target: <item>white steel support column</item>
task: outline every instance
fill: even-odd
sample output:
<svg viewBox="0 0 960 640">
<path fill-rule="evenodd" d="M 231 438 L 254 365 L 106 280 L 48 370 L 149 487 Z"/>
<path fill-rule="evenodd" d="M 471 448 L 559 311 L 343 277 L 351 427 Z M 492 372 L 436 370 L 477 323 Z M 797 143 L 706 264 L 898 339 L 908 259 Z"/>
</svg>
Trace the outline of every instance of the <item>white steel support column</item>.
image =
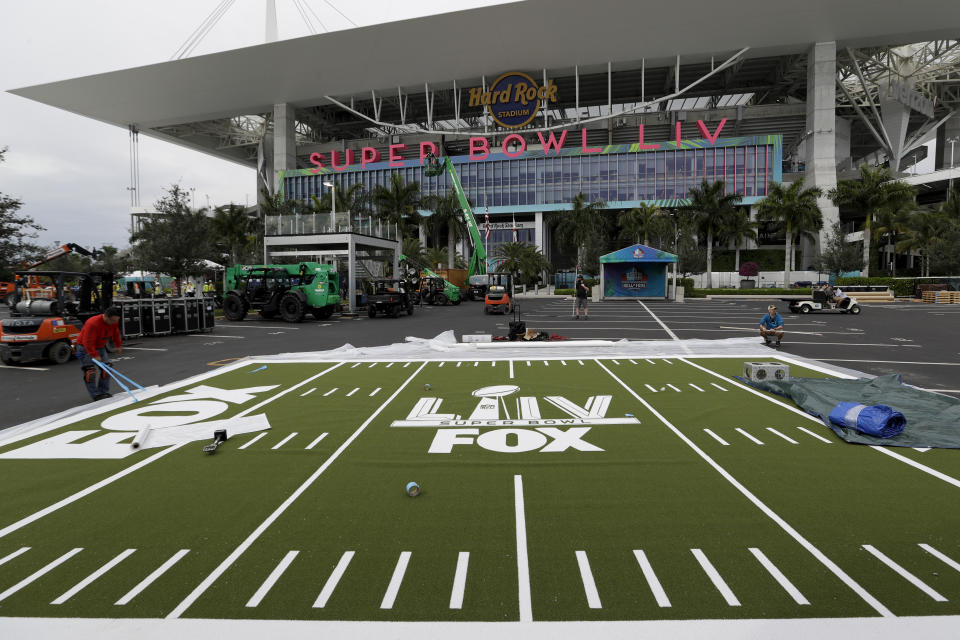
<svg viewBox="0 0 960 640">
<path fill-rule="evenodd" d="M 805 141 L 806 145 L 805 187 L 817 186 L 823 190 L 824 196 L 817 201 L 823 214 L 823 229 L 820 234 L 821 247 L 833 224 L 839 220 L 839 211 L 826 196 L 827 191 L 835 187 L 837 182 L 835 140 L 835 115 L 837 63 L 836 42 L 815 43 L 808 51 L 806 122 L 808 131 L 812 132 Z"/>
<path fill-rule="evenodd" d="M 937 151 L 941 155 L 943 168 L 950 168 L 960 167 L 960 115 L 955 114 L 942 125 L 944 133 L 943 137 L 944 141 L 943 148 Z"/>
<path fill-rule="evenodd" d="M 280 171 L 296 169 L 295 115 L 293 106 L 285 103 L 274 105 L 273 113 L 274 121 L 273 144 L 274 193 L 281 187 L 279 175 Z"/>
<path fill-rule="evenodd" d="M 348 270 L 347 289 L 348 311 L 352 314 L 355 310 L 356 270 L 356 248 L 354 234 L 348 234 Z"/>
</svg>

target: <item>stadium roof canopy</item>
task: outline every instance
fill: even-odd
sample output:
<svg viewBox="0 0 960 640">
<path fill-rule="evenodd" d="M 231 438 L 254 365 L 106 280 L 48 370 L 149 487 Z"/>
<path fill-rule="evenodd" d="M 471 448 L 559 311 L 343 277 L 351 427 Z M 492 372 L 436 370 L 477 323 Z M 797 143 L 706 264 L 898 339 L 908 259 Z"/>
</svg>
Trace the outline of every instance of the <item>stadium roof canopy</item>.
<svg viewBox="0 0 960 640">
<path fill-rule="evenodd" d="M 324 135 L 307 135 L 307 143 L 370 135 L 370 124 L 332 105 L 324 96 L 355 103 L 358 111 L 372 112 L 372 91 L 387 97 L 382 119 L 396 118 L 403 108 L 397 93 L 422 98 L 428 84 L 430 91 L 477 86 L 505 71 L 545 69 L 556 76 L 580 74 L 580 106 L 608 105 L 607 64 L 619 88 L 639 75 L 640 59 L 644 59 L 646 97 L 671 94 L 678 54 L 682 73 L 691 81 L 745 46 L 750 48 L 738 66 L 736 82 L 718 77 L 668 108 L 700 109 L 699 96 L 714 95 L 713 108 L 743 105 L 755 91 L 792 86 L 804 94 L 806 77 L 789 64 L 805 65 L 805 54 L 814 42 L 836 41 L 839 47 L 866 48 L 957 37 L 960 32 L 960 3 L 937 0 L 915 0 L 907 5 L 897 0 L 740 0 L 726 4 L 708 0 L 657 3 L 616 0 L 531 0 L 334 32 L 17 89 L 11 93 L 123 128 L 132 125 L 147 133 L 246 164 L 257 156 L 249 147 L 260 137 L 252 126 L 246 140 L 242 123 L 226 130 L 235 138 L 217 143 L 214 130 L 184 129 L 185 125 L 269 114 L 274 104 L 291 103 L 302 120 Z M 435 121 L 454 116 L 450 101 L 442 96 Z M 616 104 L 629 101 L 630 96 L 614 96 Z M 234 151 L 246 145 L 245 156 Z"/>
</svg>

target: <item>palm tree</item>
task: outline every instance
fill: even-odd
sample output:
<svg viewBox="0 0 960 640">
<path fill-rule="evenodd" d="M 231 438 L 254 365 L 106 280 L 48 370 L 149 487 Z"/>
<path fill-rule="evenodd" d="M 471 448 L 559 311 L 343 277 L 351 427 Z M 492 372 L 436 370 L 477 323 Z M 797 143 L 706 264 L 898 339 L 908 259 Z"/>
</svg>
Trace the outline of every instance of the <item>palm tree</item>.
<svg viewBox="0 0 960 640">
<path fill-rule="evenodd" d="M 424 207 L 433 211 L 426 221 L 434 234 L 439 235 L 441 229 L 445 227 L 447 235 L 447 248 L 446 248 L 448 268 L 453 268 L 455 259 L 455 240 L 465 234 L 466 228 L 461 207 L 455 191 L 449 191 L 443 196 L 428 196 L 423 200 Z"/>
<path fill-rule="evenodd" d="M 426 250 L 424 254 L 424 260 L 431 269 L 437 268 L 437 265 L 448 263 L 448 255 L 447 248 L 433 247 Z"/>
<path fill-rule="evenodd" d="M 724 226 L 720 229 L 720 233 L 724 239 L 735 242 L 735 271 L 739 272 L 740 264 L 740 255 L 741 245 L 743 240 L 757 240 L 757 222 L 750 220 L 749 211 L 738 209 L 729 218 Z"/>
<path fill-rule="evenodd" d="M 697 226 L 706 236 L 706 256 L 707 288 L 713 288 L 712 273 L 712 250 L 715 232 L 725 226 L 726 222 L 733 214 L 742 198 L 742 194 L 732 194 L 724 195 L 725 185 L 723 181 L 717 181 L 713 183 L 703 180 L 699 186 L 691 188 L 688 194 L 689 204 L 681 208 L 692 215 Z"/>
<path fill-rule="evenodd" d="M 504 243 L 497 246 L 493 253 L 493 257 L 498 261 L 497 272 L 502 273 L 513 273 L 518 274 L 518 284 L 533 284 L 538 281 L 541 273 L 550 269 L 550 264 L 536 246 L 528 243 Z"/>
<path fill-rule="evenodd" d="M 895 246 L 897 250 L 903 252 L 913 250 L 921 250 L 921 277 L 929 275 L 930 267 L 930 261 L 929 257 L 930 251 L 941 239 L 950 226 L 950 222 L 942 213 L 935 211 L 919 211 L 910 216 L 906 223 L 906 237 Z"/>
<path fill-rule="evenodd" d="M 621 212 L 618 217 L 618 224 L 621 228 L 620 239 L 627 239 L 635 244 L 641 242 L 645 245 L 649 245 L 649 234 L 654 224 L 654 220 L 661 210 L 654 204 L 641 203 L 641 205 L 630 210 Z"/>
<path fill-rule="evenodd" d="M 312 208 L 318 213 L 328 213 L 332 211 L 332 201 L 331 192 L 336 192 L 336 212 L 341 213 L 359 213 L 365 210 L 370 197 L 365 191 L 365 185 L 357 183 L 345 188 L 332 189 L 326 193 L 322 197 L 312 196 Z"/>
<path fill-rule="evenodd" d="M 894 178 L 889 169 L 881 167 L 874 170 L 865 165 L 861 165 L 859 180 L 843 180 L 838 183 L 836 188 L 830 190 L 828 196 L 837 207 L 847 207 L 866 219 L 863 232 L 864 277 L 869 277 L 870 265 L 870 249 L 872 221 L 877 214 L 884 209 L 896 208 L 904 203 L 913 202 L 915 195 L 912 187 Z"/>
<path fill-rule="evenodd" d="M 785 187 L 781 184 L 770 183 L 767 196 L 760 202 L 758 213 L 761 219 L 774 221 L 783 225 L 785 229 L 784 286 L 788 288 L 791 283 L 791 271 L 793 264 L 793 236 L 795 232 L 800 236 L 822 228 L 823 216 L 816 199 L 822 196 L 822 190 L 818 187 L 804 188 L 804 182 L 802 178 Z"/>
<path fill-rule="evenodd" d="M 556 215 L 555 220 L 557 237 L 562 244 L 575 247 L 577 252 L 576 271 L 581 273 L 588 243 L 596 239 L 607 226 L 607 220 L 600 214 L 601 210 L 606 208 L 606 202 L 598 200 L 588 204 L 585 195 L 581 192 L 574 196 L 570 211 L 563 211 Z"/>
<path fill-rule="evenodd" d="M 393 173 L 391 177 L 389 186 L 377 185 L 371 195 L 371 199 L 376 209 L 377 216 L 384 220 L 397 226 L 398 236 L 402 246 L 406 225 L 419 225 L 421 216 L 418 211 L 421 204 L 420 187 L 418 182 L 405 183 L 399 173 Z"/>
<path fill-rule="evenodd" d="M 229 256 L 231 266 L 244 262 L 243 257 L 251 243 L 251 229 L 250 218 L 243 207 L 233 203 L 215 208 L 211 224 L 215 243 L 220 244 Z"/>
<path fill-rule="evenodd" d="M 425 260 L 425 252 L 423 247 L 418 238 L 414 238 L 405 238 L 402 242 L 402 253 L 413 263 L 422 264 Z"/>
<path fill-rule="evenodd" d="M 897 207 L 882 209 L 875 217 L 875 230 L 878 236 L 885 236 L 887 240 L 886 251 L 886 258 L 891 266 L 888 271 L 890 276 L 894 277 L 896 273 L 896 255 L 895 248 L 898 234 L 904 231 L 910 214 L 914 208 L 912 203 L 903 203 Z"/>
</svg>

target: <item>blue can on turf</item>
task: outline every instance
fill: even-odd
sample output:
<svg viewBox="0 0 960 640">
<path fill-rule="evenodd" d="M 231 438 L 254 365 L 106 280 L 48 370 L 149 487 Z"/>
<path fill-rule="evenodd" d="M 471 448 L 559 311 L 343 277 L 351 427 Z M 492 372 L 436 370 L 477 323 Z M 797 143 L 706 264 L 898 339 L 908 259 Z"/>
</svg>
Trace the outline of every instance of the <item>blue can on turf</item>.
<svg viewBox="0 0 960 640">
<path fill-rule="evenodd" d="M 412 497 L 416 497 L 421 493 L 421 489 L 418 483 L 410 481 L 406 486 L 405 489 L 408 496 Z"/>
</svg>

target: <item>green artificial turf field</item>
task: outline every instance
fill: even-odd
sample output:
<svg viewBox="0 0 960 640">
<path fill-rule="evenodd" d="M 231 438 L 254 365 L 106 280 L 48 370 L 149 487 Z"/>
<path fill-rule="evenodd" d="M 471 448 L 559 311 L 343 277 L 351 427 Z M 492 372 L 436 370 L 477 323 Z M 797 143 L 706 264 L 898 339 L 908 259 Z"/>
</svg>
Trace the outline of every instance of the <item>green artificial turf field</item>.
<svg viewBox="0 0 960 640">
<path fill-rule="evenodd" d="M 105 412 L 65 419 L 56 428 L 0 445 L 0 617 L 197 618 L 389 621 L 504 621 L 761 619 L 960 615 L 959 459 L 953 451 L 890 450 L 845 444 L 823 425 L 771 397 L 747 389 L 731 378 L 741 372 L 744 358 L 686 358 L 321 362 L 250 362 Z M 171 447 L 134 450 L 129 443 L 145 421 L 166 424 L 228 420 L 265 414 L 268 431 L 233 436 L 211 456 L 200 451 L 208 439 Z M 424 492 L 413 499 L 403 491 L 414 480 Z M 825 375 L 793 364 L 792 375 Z"/>
</svg>

